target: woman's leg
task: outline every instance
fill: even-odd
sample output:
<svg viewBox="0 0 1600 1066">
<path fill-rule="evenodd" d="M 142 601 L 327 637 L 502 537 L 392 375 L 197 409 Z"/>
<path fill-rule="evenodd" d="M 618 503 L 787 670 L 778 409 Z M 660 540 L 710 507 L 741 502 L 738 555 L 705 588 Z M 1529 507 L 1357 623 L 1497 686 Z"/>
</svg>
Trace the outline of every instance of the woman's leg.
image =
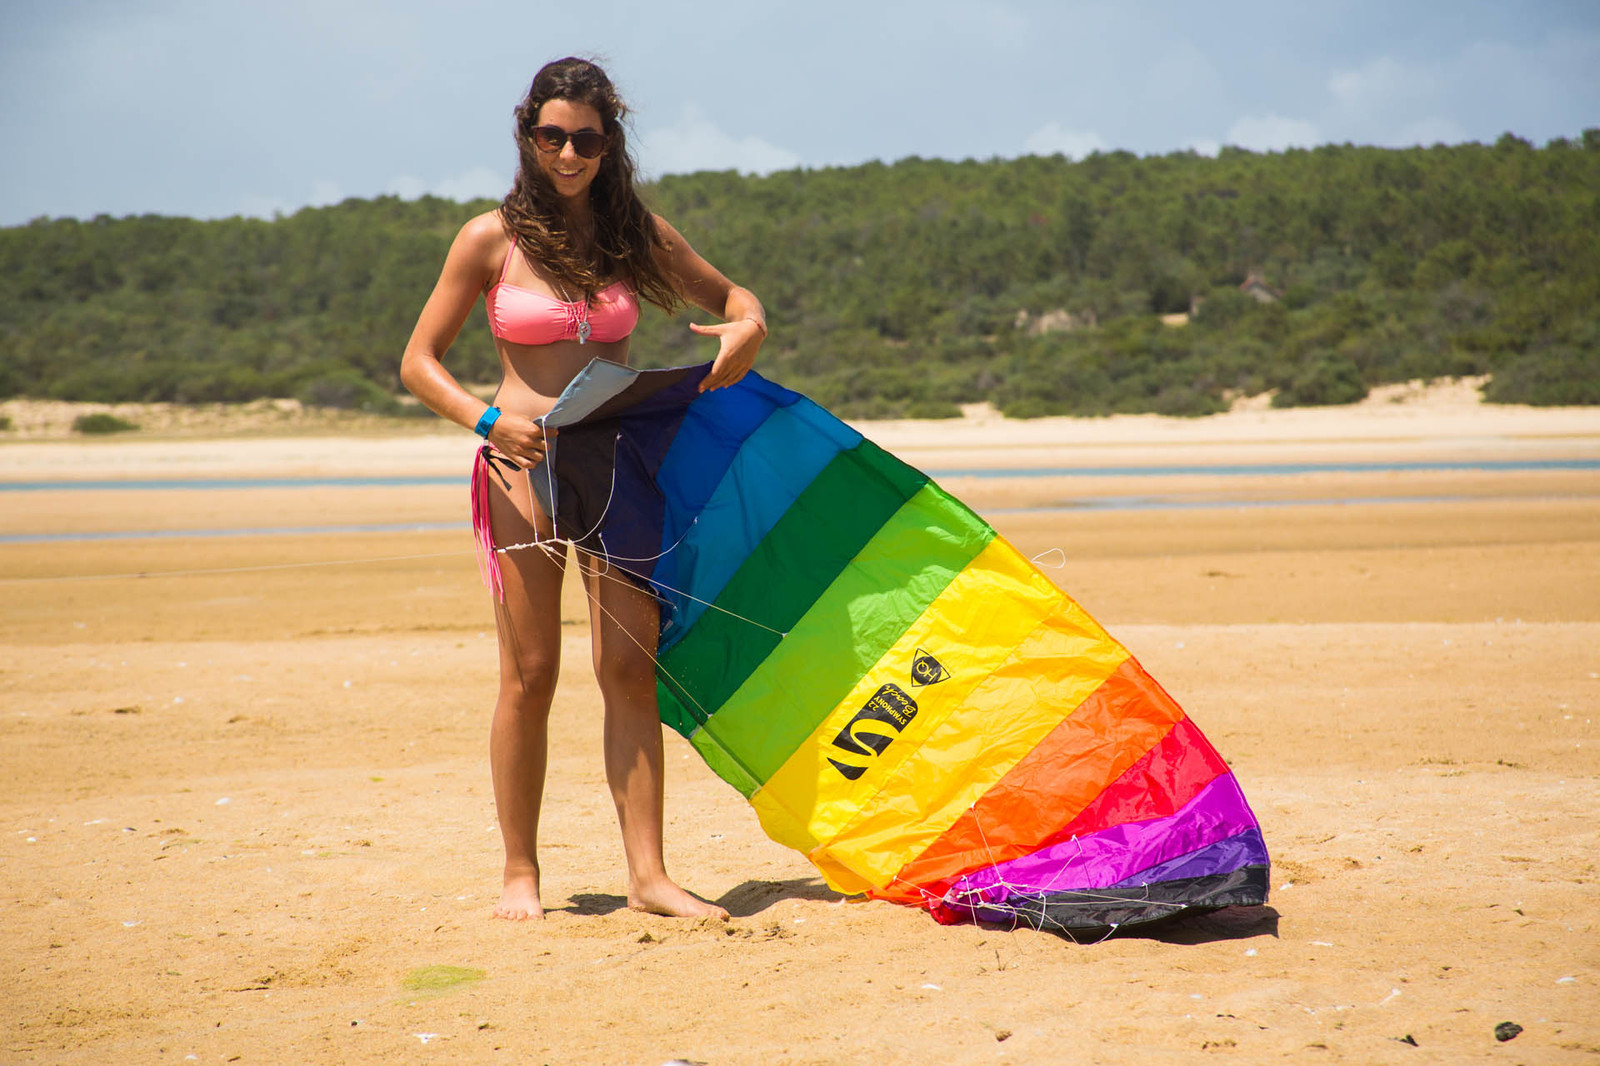
<svg viewBox="0 0 1600 1066">
<path fill-rule="evenodd" d="M 526 548 L 500 555 L 506 599 L 495 605 L 498 633 L 500 684 L 490 732 L 490 757 L 495 800 L 505 851 L 503 891 L 493 916 L 512 919 L 543 918 L 536 851 L 537 833 L 548 755 L 548 718 L 559 669 L 560 643 L 560 591 L 565 563 L 565 549 Z M 527 474 L 495 467 L 490 472 L 490 515 L 496 545 L 526 543 L 550 534 L 548 519 L 534 507 L 527 490 Z"/>
<path fill-rule="evenodd" d="M 628 904 L 635 909 L 675 916 L 728 917 L 724 909 L 690 895 L 671 880 L 665 869 L 663 853 L 663 809 L 664 763 L 662 728 L 657 709 L 654 658 L 660 618 L 655 600 L 619 573 L 606 571 L 604 563 L 581 551 L 577 556 L 589 593 L 594 665 L 604 702 L 604 752 L 607 777 L 617 811 L 629 874 Z"/>
</svg>

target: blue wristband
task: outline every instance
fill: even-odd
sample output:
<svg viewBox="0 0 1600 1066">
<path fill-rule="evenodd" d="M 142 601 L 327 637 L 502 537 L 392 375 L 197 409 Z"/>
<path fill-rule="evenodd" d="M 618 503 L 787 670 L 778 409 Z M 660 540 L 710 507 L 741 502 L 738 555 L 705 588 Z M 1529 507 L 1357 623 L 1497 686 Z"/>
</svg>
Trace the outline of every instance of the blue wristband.
<svg viewBox="0 0 1600 1066">
<path fill-rule="evenodd" d="M 474 428 L 474 432 L 479 436 L 486 439 L 502 412 L 497 406 L 489 406 L 483 413 Z"/>
</svg>

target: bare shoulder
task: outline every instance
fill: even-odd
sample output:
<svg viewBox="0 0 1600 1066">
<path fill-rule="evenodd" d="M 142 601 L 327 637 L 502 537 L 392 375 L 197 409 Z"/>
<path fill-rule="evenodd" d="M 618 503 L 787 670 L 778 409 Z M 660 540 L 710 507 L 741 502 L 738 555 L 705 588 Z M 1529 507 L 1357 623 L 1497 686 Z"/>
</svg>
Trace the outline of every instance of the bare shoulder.
<svg viewBox="0 0 1600 1066">
<path fill-rule="evenodd" d="M 687 243 L 680 232 L 667 220 L 659 214 L 652 213 L 660 240 L 667 251 L 675 251 Z"/>
<path fill-rule="evenodd" d="M 491 210 L 470 218 L 459 230 L 450 250 L 449 259 L 461 269 L 473 275 L 489 276 L 497 272 L 506 253 L 509 237 L 497 210 Z"/>
<path fill-rule="evenodd" d="M 480 214 L 468 220 L 461 228 L 455 242 L 465 250 L 476 252 L 503 251 L 509 238 L 506 228 L 497 208 Z"/>
</svg>

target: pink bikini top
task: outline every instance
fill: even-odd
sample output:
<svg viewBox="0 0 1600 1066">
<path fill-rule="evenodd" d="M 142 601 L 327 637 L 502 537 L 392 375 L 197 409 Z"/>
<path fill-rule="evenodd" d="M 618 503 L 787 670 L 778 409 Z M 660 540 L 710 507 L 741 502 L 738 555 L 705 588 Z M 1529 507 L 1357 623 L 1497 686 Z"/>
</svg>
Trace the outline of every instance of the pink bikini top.
<svg viewBox="0 0 1600 1066">
<path fill-rule="evenodd" d="M 593 300 L 571 302 L 507 283 L 505 277 L 518 244 L 513 240 L 509 246 L 498 282 L 486 293 L 485 306 L 492 333 L 497 337 L 519 345 L 537 345 L 572 339 L 612 342 L 623 340 L 630 335 L 637 322 L 639 310 L 636 297 L 624 282 L 618 281 L 597 293 Z"/>
</svg>

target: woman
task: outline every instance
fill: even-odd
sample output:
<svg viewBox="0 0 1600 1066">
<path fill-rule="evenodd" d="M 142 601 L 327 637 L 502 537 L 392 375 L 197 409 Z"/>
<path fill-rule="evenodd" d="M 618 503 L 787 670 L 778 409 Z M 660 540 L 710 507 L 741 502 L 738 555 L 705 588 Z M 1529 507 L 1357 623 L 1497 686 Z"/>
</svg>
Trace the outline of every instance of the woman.
<svg viewBox="0 0 1600 1066">
<path fill-rule="evenodd" d="M 494 545 L 524 544 L 553 535 L 550 520 L 531 499 L 527 471 L 544 456 L 545 438 L 537 420 L 592 357 L 625 363 L 641 296 L 670 311 L 686 300 L 726 321 L 690 329 L 719 340 L 719 351 L 701 389 L 731 386 L 747 373 L 766 334 L 763 309 L 753 293 L 734 285 L 696 253 L 666 221 L 648 212 L 637 197 L 621 119 L 626 112 L 607 76 L 593 63 L 569 57 L 544 66 L 515 113 L 520 165 L 513 187 L 499 208 L 468 221 L 456 238 L 403 356 L 401 380 L 429 409 L 486 437 L 474 478 L 485 492 Z M 652 596 L 576 552 L 589 598 L 594 666 L 604 701 L 604 759 L 627 856 L 630 907 L 667 915 L 727 917 L 723 909 L 692 896 L 669 879 L 662 857 L 663 751 L 652 664 L 660 616 Z M 496 605 L 501 681 L 489 739 L 493 785 L 506 854 L 502 896 L 493 914 L 512 919 L 542 917 L 536 837 L 547 760 L 547 720 L 558 672 L 560 641 L 559 597 L 567 556 L 558 548 L 515 550 L 498 555 L 503 594 Z M 485 407 L 452 377 L 440 361 L 482 293 L 504 373 L 494 404 Z"/>
</svg>

